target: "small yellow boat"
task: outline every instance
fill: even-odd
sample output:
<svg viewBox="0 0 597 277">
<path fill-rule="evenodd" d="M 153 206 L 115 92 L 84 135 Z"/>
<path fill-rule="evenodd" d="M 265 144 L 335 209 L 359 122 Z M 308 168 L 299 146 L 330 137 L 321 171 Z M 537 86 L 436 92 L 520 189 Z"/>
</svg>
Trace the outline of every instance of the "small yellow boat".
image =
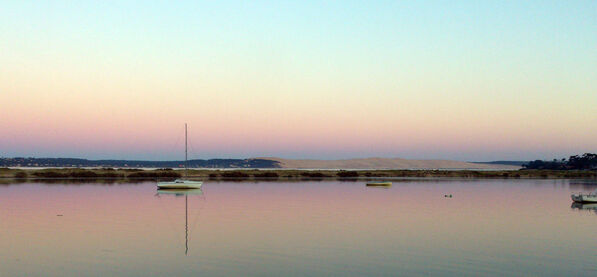
<svg viewBox="0 0 597 277">
<path fill-rule="evenodd" d="M 365 185 L 367 186 L 373 186 L 388 187 L 392 185 L 392 182 L 370 182 Z"/>
</svg>

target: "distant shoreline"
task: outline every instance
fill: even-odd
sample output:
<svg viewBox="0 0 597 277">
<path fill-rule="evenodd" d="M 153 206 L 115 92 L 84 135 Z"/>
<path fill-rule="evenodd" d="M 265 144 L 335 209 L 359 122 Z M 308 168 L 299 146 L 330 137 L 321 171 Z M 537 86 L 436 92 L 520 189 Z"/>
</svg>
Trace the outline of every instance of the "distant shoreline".
<svg viewBox="0 0 597 277">
<path fill-rule="evenodd" d="M 210 159 L 206 160 L 192 159 L 186 162 L 187 168 L 200 169 L 319 169 L 361 169 L 365 170 L 394 169 L 434 169 L 455 170 L 468 169 L 475 170 L 479 169 L 498 170 L 515 170 L 521 168 L 522 162 L 503 161 L 487 162 L 468 162 L 449 160 L 421 160 L 394 158 L 361 158 L 334 160 L 294 159 L 286 159 L 274 157 L 259 157 L 244 159 Z M 27 167 L 40 168 L 98 168 L 102 167 L 129 168 L 184 168 L 185 161 L 154 161 L 132 160 L 93 160 L 74 158 L 0 158 L 0 167 L 14 167 L 23 168 Z"/>
<path fill-rule="evenodd" d="M 534 179 L 569 179 L 578 178 L 597 179 L 597 171 L 531 170 L 407 170 L 400 169 L 396 170 L 379 169 L 375 170 L 348 170 L 312 169 L 308 170 L 298 169 L 245 169 L 241 170 L 227 169 L 189 169 L 187 178 L 205 180 L 278 180 L 282 181 L 303 180 L 350 180 L 396 178 L 404 177 L 415 178 L 428 178 L 432 177 L 451 178 Z M 163 169 L 146 170 L 142 169 L 114 169 L 110 168 L 98 169 L 64 168 L 36 169 L 22 169 L 0 168 L 0 178 L 5 179 L 28 180 L 57 179 L 75 179 L 86 180 L 101 179 L 124 180 L 158 180 L 173 179 L 181 177 L 184 172 L 179 170 Z"/>
</svg>

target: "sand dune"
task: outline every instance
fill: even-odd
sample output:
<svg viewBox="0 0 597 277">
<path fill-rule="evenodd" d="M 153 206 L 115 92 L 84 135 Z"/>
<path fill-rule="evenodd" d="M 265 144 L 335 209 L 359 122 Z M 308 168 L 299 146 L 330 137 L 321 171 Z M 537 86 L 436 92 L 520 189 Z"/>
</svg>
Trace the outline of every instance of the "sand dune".
<svg viewBox="0 0 597 277">
<path fill-rule="evenodd" d="M 507 165 L 481 164 L 447 160 L 415 160 L 396 158 L 367 158 L 357 159 L 335 160 L 305 160 L 285 159 L 273 157 L 263 157 L 262 159 L 273 160 L 279 162 L 281 167 L 286 168 L 307 169 L 305 168 L 314 169 L 314 168 L 321 169 L 500 169 L 504 170 L 515 169 L 519 169 L 520 167 Z"/>
</svg>

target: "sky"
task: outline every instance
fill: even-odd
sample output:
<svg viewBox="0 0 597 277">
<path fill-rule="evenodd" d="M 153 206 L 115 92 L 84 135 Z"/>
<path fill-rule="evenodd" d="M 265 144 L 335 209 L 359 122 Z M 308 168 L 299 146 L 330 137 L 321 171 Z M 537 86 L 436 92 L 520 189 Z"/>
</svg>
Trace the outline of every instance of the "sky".
<svg viewBox="0 0 597 277">
<path fill-rule="evenodd" d="M 73 157 L 96 159 L 179 159 L 184 157 L 184 122 L 189 124 L 190 158 L 239 158 L 273 156 L 288 158 L 336 159 L 370 157 L 396 157 L 418 159 L 448 159 L 470 161 L 552 159 L 597 150 L 597 1 L 4 1 L 0 2 L 0 156 Z"/>
</svg>

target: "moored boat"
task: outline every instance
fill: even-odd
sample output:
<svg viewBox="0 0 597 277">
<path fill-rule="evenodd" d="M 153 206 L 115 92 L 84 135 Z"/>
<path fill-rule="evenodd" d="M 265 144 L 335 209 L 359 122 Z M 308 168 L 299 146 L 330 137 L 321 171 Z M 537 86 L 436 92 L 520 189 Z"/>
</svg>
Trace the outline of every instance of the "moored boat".
<svg viewBox="0 0 597 277">
<path fill-rule="evenodd" d="M 158 182 L 157 187 L 158 185 L 158 189 L 197 189 L 201 188 L 203 182 L 199 181 L 195 181 L 180 179 L 178 179 L 172 182 Z"/>
<path fill-rule="evenodd" d="M 392 182 L 369 182 L 365 184 L 367 185 L 365 186 L 377 186 L 388 187 L 392 185 Z"/>
<path fill-rule="evenodd" d="M 597 203 L 597 189 L 591 193 L 587 194 L 582 194 L 580 193 L 571 195 L 571 199 L 575 202 L 582 203 Z"/>
<path fill-rule="evenodd" d="M 202 185 L 202 181 L 195 181 L 183 179 L 177 179 L 172 182 L 159 182 L 158 180 L 157 187 L 159 189 L 199 189 Z M 187 145 L 187 125 L 185 122 L 185 165 L 184 176 L 187 176 L 187 163 L 188 157 L 187 159 L 188 154 Z"/>
</svg>

